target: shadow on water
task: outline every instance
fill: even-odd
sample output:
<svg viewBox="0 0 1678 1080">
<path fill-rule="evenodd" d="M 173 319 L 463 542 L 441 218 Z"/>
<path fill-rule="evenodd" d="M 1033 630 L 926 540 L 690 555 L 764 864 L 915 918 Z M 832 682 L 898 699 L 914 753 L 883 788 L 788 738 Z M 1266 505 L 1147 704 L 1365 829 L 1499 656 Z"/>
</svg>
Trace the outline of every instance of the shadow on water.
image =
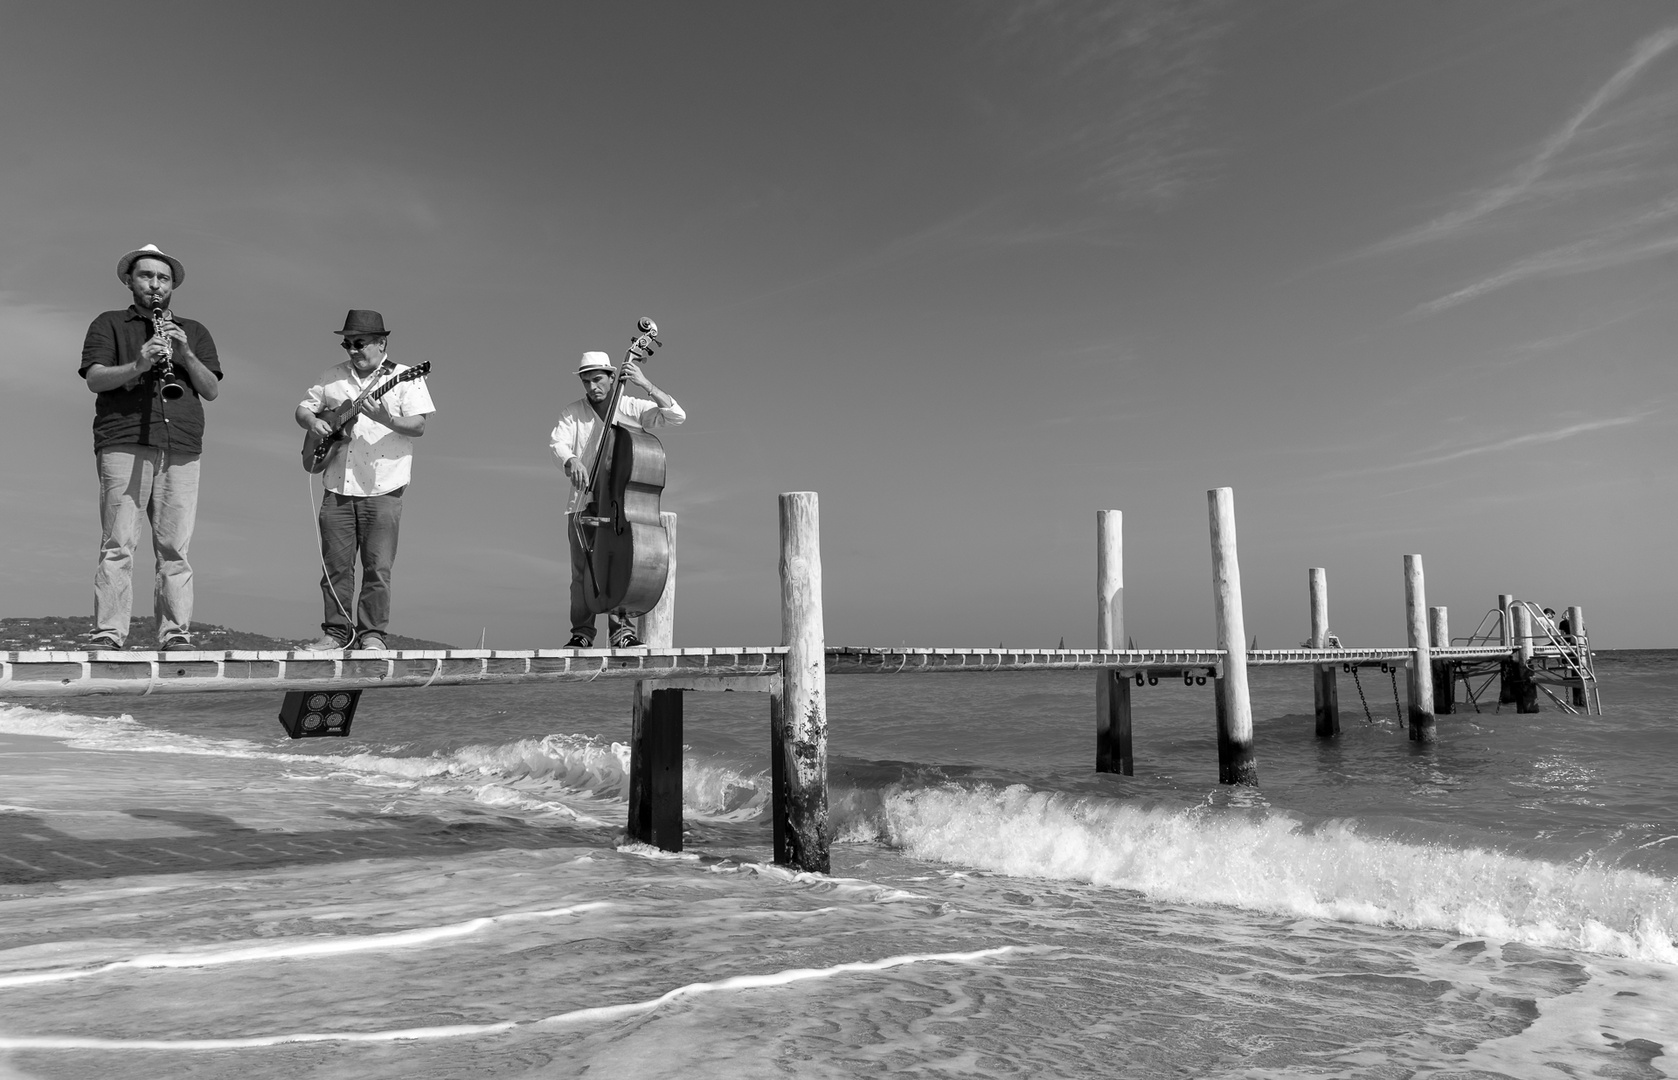
<svg viewBox="0 0 1678 1080">
<path fill-rule="evenodd" d="M 132 821 L 121 836 L 88 837 L 48 825 L 41 815 L 10 813 L 0 841 L 0 883 L 17 885 L 111 878 L 132 875 L 275 868 L 379 858 L 455 855 L 510 848 L 532 850 L 565 847 L 599 838 L 583 836 L 579 830 L 533 825 L 514 818 L 484 813 L 476 820 L 446 820 L 428 815 L 333 813 L 345 822 L 342 828 L 289 831 L 255 829 L 224 815 L 134 806 L 118 811 Z"/>
</svg>

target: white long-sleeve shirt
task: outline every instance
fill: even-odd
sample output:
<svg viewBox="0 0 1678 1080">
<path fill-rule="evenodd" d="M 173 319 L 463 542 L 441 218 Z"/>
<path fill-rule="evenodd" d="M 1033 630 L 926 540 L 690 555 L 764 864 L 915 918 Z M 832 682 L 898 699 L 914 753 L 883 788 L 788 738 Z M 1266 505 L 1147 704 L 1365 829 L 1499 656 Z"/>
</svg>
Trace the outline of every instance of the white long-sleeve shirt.
<svg viewBox="0 0 1678 1080">
<path fill-rule="evenodd" d="M 550 448 L 558 465 L 563 469 L 566 462 L 576 456 L 586 465 L 591 465 L 599 444 L 603 423 L 587 399 L 583 398 L 569 404 L 562 411 L 551 434 Z M 618 422 L 645 430 L 661 425 L 679 425 L 687 418 L 685 412 L 672 397 L 670 407 L 661 407 L 651 400 L 625 396 L 620 398 L 616 418 Z M 583 493 L 573 482 L 567 513 L 576 513 L 582 509 Z"/>
</svg>

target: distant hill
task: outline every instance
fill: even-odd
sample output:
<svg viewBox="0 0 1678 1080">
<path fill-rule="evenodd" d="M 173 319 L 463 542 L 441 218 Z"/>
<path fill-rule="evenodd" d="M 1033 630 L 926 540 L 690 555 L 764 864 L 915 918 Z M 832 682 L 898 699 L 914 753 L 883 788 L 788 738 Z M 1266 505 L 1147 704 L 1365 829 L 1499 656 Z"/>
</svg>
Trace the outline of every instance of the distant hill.
<svg viewBox="0 0 1678 1080">
<path fill-rule="evenodd" d="M 0 619 L 0 652 L 35 651 L 74 651 L 82 649 L 86 638 L 93 628 L 92 616 L 46 616 L 37 618 L 17 617 Z M 316 639 L 316 635 L 297 639 L 281 639 L 212 624 L 199 623 L 192 626 L 194 644 L 207 651 L 234 650 L 282 651 L 294 649 Z M 133 619 L 128 639 L 129 648 L 148 650 L 155 647 L 155 618 L 149 615 Z M 447 644 L 388 633 L 386 640 L 391 649 L 451 649 Z"/>
</svg>

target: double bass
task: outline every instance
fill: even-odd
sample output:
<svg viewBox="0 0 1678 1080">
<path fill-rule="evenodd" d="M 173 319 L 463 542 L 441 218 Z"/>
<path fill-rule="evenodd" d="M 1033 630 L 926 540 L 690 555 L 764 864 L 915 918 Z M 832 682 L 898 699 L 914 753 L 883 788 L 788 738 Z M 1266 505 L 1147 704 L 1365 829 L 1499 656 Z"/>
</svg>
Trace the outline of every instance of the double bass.
<svg viewBox="0 0 1678 1080">
<path fill-rule="evenodd" d="M 587 563 L 583 582 L 592 613 L 620 612 L 635 617 L 653 608 L 664 593 L 669 570 L 670 542 L 660 517 L 660 497 L 666 480 L 666 456 L 661 442 L 647 431 L 618 422 L 617 412 L 625 381 L 625 364 L 631 360 L 647 361 L 660 344 L 657 327 L 651 319 L 642 318 L 637 321 L 637 333 L 618 368 L 604 409 L 601 437 L 590 466 L 582 511 L 571 518 Z"/>
</svg>

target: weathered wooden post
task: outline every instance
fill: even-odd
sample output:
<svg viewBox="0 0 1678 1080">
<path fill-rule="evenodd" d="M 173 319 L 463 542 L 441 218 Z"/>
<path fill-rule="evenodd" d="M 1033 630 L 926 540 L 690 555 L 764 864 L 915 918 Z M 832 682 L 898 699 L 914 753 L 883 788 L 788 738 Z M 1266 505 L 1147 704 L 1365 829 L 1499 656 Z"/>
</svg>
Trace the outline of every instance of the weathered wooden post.
<svg viewBox="0 0 1678 1080">
<path fill-rule="evenodd" d="M 1512 623 L 1513 616 L 1512 607 L 1513 598 L 1511 594 L 1498 594 L 1497 599 L 1499 618 L 1499 641 L 1503 647 L 1512 647 L 1514 635 Z M 1499 692 L 1499 705 L 1515 703 L 1517 699 L 1517 681 L 1512 663 L 1507 660 L 1500 665 Z"/>
<path fill-rule="evenodd" d="M 788 649 L 782 660 L 782 686 L 772 697 L 771 718 L 772 809 L 776 863 L 804 871 L 826 873 L 830 870 L 826 768 L 825 646 L 823 616 L 818 501 L 816 492 L 793 492 L 779 496 L 781 606 L 784 644 Z"/>
<path fill-rule="evenodd" d="M 673 648 L 673 608 L 677 569 L 677 515 L 672 512 L 660 512 L 661 523 L 667 532 L 669 547 L 669 556 L 666 586 L 657 604 L 638 618 L 638 635 L 644 644 L 653 648 L 666 649 Z"/>
<path fill-rule="evenodd" d="M 1585 637 L 1585 631 L 1581 606 L 1575 605 L 1567 607 L 1565 617 L 1568 623 L 1567 635 L 1569 639 L 1569 643 L 1582 644 Z"/>
<path fill-rule="evenodd" d="M 630 839 L 676 853 L 682 850 L 683 773 L 682 764 L 683 738 L 683 691 L 675 689 L 647 691 L 641 679 L 634 686 L 631 749 L 630 785 L 627 830 Z"/>
<path fill-rule="evenodd" d="M 1403 557 L 1405 586 L 1408 647 L 1414 651 L 1408 670 L 1407 686 L 1408 696 L 1409 737 L 1413 742 L 1430 743 L 1436 741 L 1436 721 L 1433 709 L 1431 658 L 1428 635 L 1424 577 L 1421 554 L 1408 554 Z"/>
<path fill-rule="evenodd" d="M 1319 664 L 1313 668 L 1313 681 L 1316 727 L 1315 732 L 1318 737 L 1334 737 L 1340 734 L 1336 669 L 1334 664 Z M 1328 647 L 1329 627 L 1325 568 L 1310 568 L 1308 572 L 1311 619 L 1310 648 L 1321 649 Z"/>
<path fill-rule="evenodd" d="M 630 839 L 673 852 L 682 851 L 683 743 L 683 691 L 676 689 L 648 689 L 637 679 L 634 690 L 632 720 L 629 805 L 627 831 Z M 670 558 L 666 587 L 656 606 L 638 618 L 637 632 L 643 643 L 654 648 L 671 648 L 676 565 L 676 514 L 663 512 L 660 520 L 669 532 Z"/>
<path fill-rule="evenodd" d="M 1531 665 L 1534 655 L 1532 619 L 1531 612 L 1524 602 L 1516 602 L 1511 607 L 1513 641 L 1516 651 L 1515 659 L 1505 661 L 1505 681 L 1509 684 L 1517 713 L 1522 714 L 1539 712 L 1537 683 L 1532 674 Z"/>
<path fill-rule="evenodd" d="M 1097 515 L 1097 649 L 1103 651 L 1122 649 L 1124 640 L 1122 534 L 1122 513 L 1117 510 L 1098 510 Z M 1097 732 L 1096 771 L 1133 775 L 1131 708 L 1131 683 L 1126 673 L 1116 667 L 1097 672 Z"/>
<path fill-rule="evenodd" d="M 1582 659 L 1586 639 L 1581 606 L 1574 605 L 1567 608 L 1566 615 L 1568 626 L 1568 634 L 1565 639 L 1569 645 L 1574 645 L 1580 650 L 1576 655 Z M 1587 691 L 1583 685 L 1572 687 L 1571 702 L 1575 707 L 1589 710 Z"/>
<path fill-rule="evenodd" d="M 1434 710 L 1436 714 L 1452 714 L 1454 710 L 1455 666 L 1451 661 L 1435 659 L 1432 668 Z M 1429 607 L 1429 643 L 1433 648 L 1450 647 L 1450 641 L 1447 607 L 1442 606 Z"/>
<path fill-rule="evenodd" d="M 1215 680 L 1220 783 L 1258 785 L 1250 698 L 1247 677 L 1247 643 L 1243 614 L 1232 489 L 1226 487 L 1208 490 L 1217 639 L 1217 647 L 1225 652 L 1224 675 Z"/>
</svg>

